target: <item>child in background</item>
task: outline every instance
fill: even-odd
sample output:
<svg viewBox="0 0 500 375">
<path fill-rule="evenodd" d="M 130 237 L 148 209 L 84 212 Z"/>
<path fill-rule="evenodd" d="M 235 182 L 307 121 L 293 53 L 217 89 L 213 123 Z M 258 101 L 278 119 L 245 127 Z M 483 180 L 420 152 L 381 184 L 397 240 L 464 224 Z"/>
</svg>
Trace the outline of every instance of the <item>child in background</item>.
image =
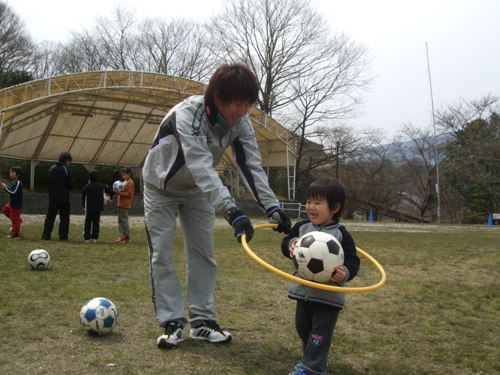
<svg viewBox="0 0 500 375">
<path fill-rule="evenodd" d="M 82 205 L 85 211 L 84 232 L 84 242 L 97 242 L 100 230 L 100 217 L 104 207 L 104 193 L 110 193 L 110 190 L 104 185 L 98 182 L 98 175 L 96 171 L 91 171 L 88 175 L 89 181 L 82 191 Z"/>
<path fill-rule="evenodd" d="M 309 287 L 298 283 L 293 283 L 289 286 L 288 297 L 297 301 L 295 316 L 296 330 L 302 341 L 303 351 L 302 359 L 291 375 L 327 375 L 328 356 L 337 319 L 346 301 L 345 294 L 340 292 L 331 292 Z M 323 231 L 336 237 L 342 245 L 345 257 L 344 264 L 337 267 L 332 275 L 331 281 L 327 284 L 343 286 L 355 277 L 359 269 L 360 262 L 354 241 L 350 234 L 339 221 L 345 205 L 345 192 L 343 186 L 336 180 L 332 178 L 322 178 L 315 181 L 309 186 L 307 195 L 306 208 L 308 219 L 295 224 L 289 234 L 283 239 L 281 248 L 284 255 L 288 258 L 292 258 L 298 239 L 307 233 L 314 231 Z"/>
<path fill-rule="evenodd" d="M 131 207 L 135 192 L 135 184 L 132 175 L 132 171 L 130 167 L 125 167 L 121 169 L 121 174 L 124 184 L 124 190 L 114 189 L 115 192 L 118 196 L 117 202 L 118 210 L 118 223 L 120 235 L 116 240 L 117 243 L 124 243 L 130 241 L 130 228 L 128 219 L 129 211 Z"/>
<path fill-rule="evenodd" d="M 23 203 L 23 186 L 20 180 L 21 174 L 21 167 L 17 166 L 13 166 L 9 171 L 9 177 L 12 181 L 9 189 L 6 184 L 2 182 L 1 185 L 4 191 L 9 194 L 9 202 L 5 204 L 2 210 L 2 213 L 11 220 L 12 226 L 9 235 L 6 237 L 13 238 L 19 238 L 21 233 L 21 223 L 22 221 L 21 214 Z"/>
</svg>

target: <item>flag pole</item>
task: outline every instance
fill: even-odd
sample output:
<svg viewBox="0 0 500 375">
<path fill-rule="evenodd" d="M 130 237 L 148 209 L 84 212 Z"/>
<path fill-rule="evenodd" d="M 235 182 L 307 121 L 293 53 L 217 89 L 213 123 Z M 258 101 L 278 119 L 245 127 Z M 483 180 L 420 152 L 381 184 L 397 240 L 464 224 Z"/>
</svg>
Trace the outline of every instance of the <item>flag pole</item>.
<svg viewBox="0 0 500 375">
<path fill-rule="evenodd" d="M 439 224 L 441 217 L 440 212 L 440 189 L 439 166 L 439 160 L 437 148 L 436 124 L 435 119 L 435 115 L 433 95 L 431 75 L 429 59 L 428 45 L 426 41 L 426 49 L 427 63 L 429 82 L 431 102 L 432 114 L 432 119 L 434 135 L 434 148 L 436 167 L 436 182 L 435 186 L 437 197 L 437 220 Z"/>
</svg>

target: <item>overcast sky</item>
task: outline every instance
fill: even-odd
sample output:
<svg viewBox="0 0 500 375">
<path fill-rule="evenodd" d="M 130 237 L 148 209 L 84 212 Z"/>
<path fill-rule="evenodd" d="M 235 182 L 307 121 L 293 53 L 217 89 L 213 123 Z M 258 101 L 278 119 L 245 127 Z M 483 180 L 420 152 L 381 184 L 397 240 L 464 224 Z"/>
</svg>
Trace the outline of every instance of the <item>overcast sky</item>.
<svg viewBox="0 0 500 375">
<path fill-rule="evenodd" d="M 358 128 L 382 128 L 387 136 L 392 137 L 404 122 L 421 127 L 432 126 L 431 104 L 426 49 L 426 42 L 428 46 L 435 109 L 439 109 L 450 104 L 456 104 L 461 99 L 469 101 L 490 94 L 500 96 L 500 0 L 311 0 L 311 4 L 325 16 L 333 31 L 341 31 L 367 47 L 373 59 L 370 70 L 374 78 L 371 90 L 366 95 L 366 101 L 361 113 L 352 123 Z M 69 2 L 65 0 L 3 0 L 22 18 L 27 29 L 37 42 L 46 40 L 66 42 L 69 38 L 71 31 L 80 31 L 93 25 L 97 16 L 110 16 L 112 10 L 121 5 L 136 11 L 139 19 L 148 17 L 185 18 L 202 21 L 216 13 L 223 0 L 87 0 L 80 2 Z"/>
</svg>

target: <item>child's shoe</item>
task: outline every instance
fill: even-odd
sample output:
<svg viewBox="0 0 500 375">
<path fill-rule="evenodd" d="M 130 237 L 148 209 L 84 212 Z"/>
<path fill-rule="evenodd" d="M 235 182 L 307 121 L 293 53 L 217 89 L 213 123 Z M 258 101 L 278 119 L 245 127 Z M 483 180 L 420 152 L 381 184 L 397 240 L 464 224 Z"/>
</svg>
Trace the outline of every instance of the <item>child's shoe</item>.
<svg viewBox="0 0 500 375">
<path fill-rule="evenodd" d="M 126 237 L 120 237 L 122 236 L 118 237 L 115 241 L 117 243 L 123 243 L 127 242 L 127 241 Z"/>
<path fill-rule="evenodd" d="M 290 372 L 289 375 L 310 375 L 302 369 L 301 368 L 299 363 L 297 366 L 296 364 L 294 371 Z"/>
</svg>

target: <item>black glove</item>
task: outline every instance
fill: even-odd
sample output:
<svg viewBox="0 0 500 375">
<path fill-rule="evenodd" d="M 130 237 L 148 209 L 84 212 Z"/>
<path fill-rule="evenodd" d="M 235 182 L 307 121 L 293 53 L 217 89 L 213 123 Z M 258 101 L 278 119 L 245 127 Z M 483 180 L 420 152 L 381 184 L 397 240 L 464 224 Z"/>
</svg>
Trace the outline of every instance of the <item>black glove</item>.
<svg viewBox="0 0 500 375">
<path fill-rule="evenodd" d="M 272 229 L 279 232 L 283 232 L 286 234 L 290 233 L 291 227 L 291 221 L 287 214 L 277 206 L 273 206 L 266 211 L 268 219 L 271 224 L 277 224 L 279 225 L 275 228 Z"/>
<path fill-rule="evenodd" d="M 254 229 L 249 218 L 241 211 L 238 208 L 234 207 L 226 212 L 225 216 L 228 222 L 234 229 L 234 235 L 237 239 L 240 244 L 241 242 L 241 236 L 246 233 L 246 241 L 249 242 L 252 238 L 254 233 Z"/>
</svg>

